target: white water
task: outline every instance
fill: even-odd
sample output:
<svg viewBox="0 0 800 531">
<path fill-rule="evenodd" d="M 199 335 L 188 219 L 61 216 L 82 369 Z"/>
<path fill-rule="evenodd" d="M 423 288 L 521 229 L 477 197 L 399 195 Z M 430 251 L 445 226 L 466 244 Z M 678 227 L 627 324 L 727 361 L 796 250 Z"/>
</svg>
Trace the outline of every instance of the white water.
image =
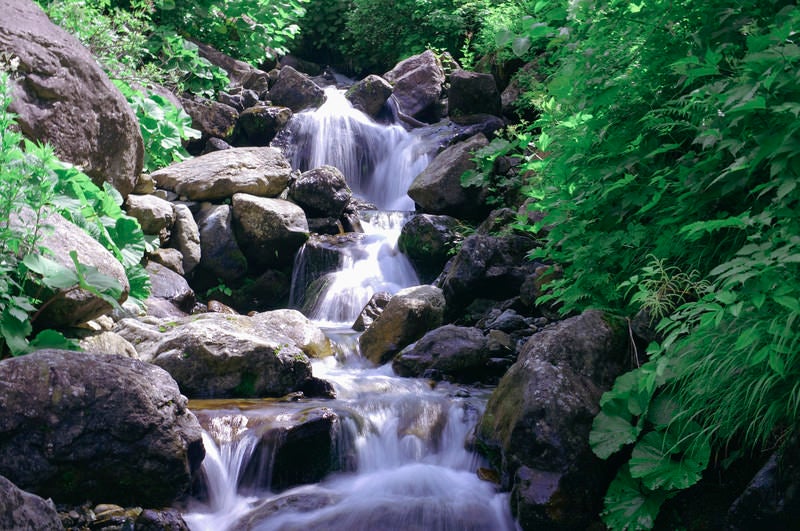
<svg viewBox="0 0 800 531">
<path fill-rule="evenodd" d="M 440 531 L 459 530 L 515 530 L 506 494 L 498 493 L 495 485 L 478 479 L 477 469 L 485 463 L 464 447 L 475 427 L 487 399 L 485 391 L 463 389 L 442 382 L 433 389 L 427 381 L 396 377 L 389 364 L 375 368 L 357 354 L 355 334 L 348 328 L 374 291 L 394 292 L 419 282 L 407 259 L 397 250 L 396 241 L 407 213 L 376 213 L 362 220 L 366 235 L 349 251 L 343 252 L 339 271 L 332 274 L 310 313 L 337 344 L 337 355 L 313 363 L 313 374 L 333 383 L 338 397 L 335 401 L 303 400 L 299 405 L 269 403 L 239 410 L 204 411 L 207 455 L 202 467 L 207 482 L 207 500 L 190 505 L 184 517 L 193 531 L 258 530 L 341 530 L 345 531 L 398 530 Z M 405 193 L 408 185 L 430 160 L 418 142 L 399 126 L 382 127 L 351 107 L 341 95 L 328 90 L 328 102 L 318 111 L 296 115 L 291 124 L 293 141 L 303 143 L 293 148 L 293 166 L 305 169 L 325 163 L 340 167 L 355 192 L 382 208 L 408 210 L 413 206 Z M 292 407 L 308 408 L 318 406 L 333 408 L 339 415 L 337 451 L 355 457 L 354 469 L 328 475 L 322 482 L 277 493 L 264 488 L 244 492 L 238 482 L 262 431 L 254 426 L 291 416 Z"/>
</svg>

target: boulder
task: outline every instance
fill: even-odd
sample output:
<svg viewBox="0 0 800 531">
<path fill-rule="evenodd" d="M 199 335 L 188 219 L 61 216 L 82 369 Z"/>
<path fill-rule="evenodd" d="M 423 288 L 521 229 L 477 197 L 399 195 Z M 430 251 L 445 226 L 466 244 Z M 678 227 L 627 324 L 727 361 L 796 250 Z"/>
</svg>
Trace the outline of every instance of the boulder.
<svg viewBox="0 0 800 531">
<path fill-rule="evenodd" d="M 344 259 L 349 257 L 355 260 L 363 256 L 364 251 L 357 245 L 352 245 L 364 239 L 364 235 L 359 233 L 350 233 L 342 235 L 329 235 L 311 234 L 308 240 L 300 250 L 295 261 L 292 291 L 290 298 L 291 307 L 303 307 L 306 302 L 307 291 L 319 279 L 331 273 L 338 271 Z"/>
<path fill-rule="evenodd" d="M 227 141 L 231 140 L 234 135 L 239 114 L 236 109 L 226 104 L 197 96 L 180 99 L 181 105 L 192 120 L 191 126 L 201 132 L 201 139 L 192 143 L 203 143 L 210 138 L 217 138 Z"/>
<path fill-rule="evenodd" d="M 169 232 L 175 219 L 175 215 L 173 207 L 171 203 L 153 195 L 140 195 L 130 194 L 125 201 L 125 209 L 127 214 L 137 219 L 142 229 L 145 234 L 156 235 L 161 236 L 162 241 L 167 241 L 169 237 Z"/>
<path fill-rule="evenodd" d="M 82 350 L 87 353 L 98 354 L 108 354 L 119 355 L 134 359 L 138 359 L 138 354 L 132 344 L 119 335 L 111 331 L 99 331 L 80 338 L 79 343 Z"/>
<path fill-rule="evenodd" d="M 487 114 L 499 116 L 501 112 L 501 104 L 500 97 L 494 77 L 490 74 L 473 72 L 457 69 L 449 75 L 450 87 L 448 91 L 448 103 L 450 116 L 465 116 Z"/>
<path fill-rule="evenodd" d="M 200 268 L 208 272 L 214 279 L 218 279 L 228 283 L 234 282 L 244 277 L 248 270 L 247 260 L 237 244 L 234 234 L 231 207 L 227 205 L 213 205 L 209 203 L 205 203 L 197 215 L 197 223 L 201 249 Z"/>
<path fill-rule="evenodd" d="M 60 531 L 64 528 L 52 500 L 45 500 L 40 497 L 20 489 L 4 477 L 0 476 L 0 529 L 23 531 Z"/>
<path fill-rule="evenodd" d="M 362 356 L 377 364 L 383 364 L 390 360 L 405 347 L 420 338 L 428 331 L 438 327 L 442 324 L 445 306 L 445 300 L 441 290 L 432 286 L 424 285 L 407 288 L 399 291 L 391 298 L 384 310 L 359 338 L 359 345 Z"/>
<path fill-rule="evenodd" d="M 460 221 L 450 216 L 439 216 L 427 214 L 420 214 L 415 216 L 403 226 L 398 241 L 398 248 L 408 257 L 422 282 L 430 283 L 440 275 L 445 265 L 463 237 L 464 227 Z"/>
<path fill-rule="evenodd" d="M 404 377 L 420 377 L 464 383 L 487 382 L 496 381 L 498 374 L 490 366 L 491 353 L 488 347 L 488 340 L 478 328 L 446 325 L 426 333 L 422 338 L 405 348 L 393 359 L 392 366 L 395 372 Z"/>
<path fill-rule="evenodd" d="M 474 187 L 465 187 L 461 185 L 461 175 L 467 171 L 475 169 L 475 164 L 472 160 L 475 151 L 488 145 L 488 141 L 482 133 L 453 145 L 438 154 L 425 170 L 416 177 L 408 189 L 408 194 L 415 202 L 423 213 L 451 215 L 455 217 L 471 219 L 483 218 L 487 211 L 482 199 L 483 191 Z"/>
<path fill-rule="evenodd" d="M 134 503 L 154 507 L 170 505 L 187 491 L 204 455 L 200 426 L 174 381 L 165 371 L 151 364 L 115 355 L 97 356 L 72 351 L 43 350 L 0 362 L 0 473 L 20 487 L 42 496 L 53 497 L 58 503 L 83 503 L 88 498 L 123 505 Z"/>
<path fill-rule="evenodd" d="M 321 358 L 333 355 L 332 345 L 330 341 L 320 328 L 315 325 L 299 311 L 290 309 L 281 309 L 267 312 L 262 312 L 252 315 L 251 319 L 255 321 L 257 325 L 287 336 L 308 356 L 312 358 Z"/>
<path fill-rule="evenodd" d="M 278 77 L 270 91 L 271 100 L 276 105 L 289 108 L 296 113 L 308 108 L 319 107 L 325 100 L 324 91 L 306 75 L 297 71 L 293 67 L 286 65 L 280 69 Z"/>
<path fill-rule="evenodd" d="M 280 396 L 302 389 L 312 377 L 309 360 L 296 340 L 283 333 L 272 321 L 245 316 L 208 313 L 173 319 L 154 319 L 144 322 L 126 319 L 119 322 L 116 331 L 134 345 L 141 359 L 150 361 L 168 371 L 177 381 L 183 393 L 193 398 L 255 397 Z M 310 352 L 314 352 L 310 344 L 304 347 Z"/>
<path fill-rule="evenodd" d="M 214 293 L 222 301 L 237 309 L 239 313 L 260 312 L 288 307 L 292 280 L 292 272 L 284 268 L 280 270 L 268 269 L 254 279 L 250 278 L 240 286 L 232 288 L 231 296 L 220 293 Z"/>
<path fill-rule="evenodd" d="M 437 105 L 441 96 L 445 79 L 445 75 L 441 65 L 433 52 L 428 50 L 421 54 L 416 55 L 402 61 L 382 77 L 393 85 L 393 94 L 402 113 L 415 119 L 433 123 L 440 118 Z"/>
<path fill-rule="evenodd" d="M 211 46 L 201 42 L 196 42 L 199 54 L 204 58 L 214 65 L 225 70 L 232 84 L 246 86 L 246 88 L 251 88 L 247 82 L 253 77 L 260 75 L 266 76 L 266 72 L 264 72 L 243 61 L 238 60 L 219 51 Z"/>
<path fill-rule="evenodd" d="M 517 296 L 524 281 L 541 265 L 527 260 L 526 255 L 535 246 L 535 241 L 524 236 L 507 236 L 499 237 L 479 234 L 475 234 L 466 238 L 442 277 L 438 280 L 446 298 L 449 314 L 456 314 L 475 299 L 505 300 Z"/>
<path fill-rule="evenodd" d="M 243 142 L 248 145 L 257 146 L 267 146 L 286 125 L 293 114 L 290 108 L 262 105 L 256 105 L 243 110 L 239 117 L 238 124 L 243 135 Z"/>
<path fill-rule="evenodd" d="M 153 178 L 159 187 L 172 191 L 193 201 L 210 201 L 226 199 L 237 193 L 245 193 L 261 196 L 275 197 L 281 193 L 288 184 L 291 171 L 290 164 L 278 149 L 267 147 L 246 147 L 227 149 L 213 152 L 171 165 L 152 173 Z"/>
<path fill-rule="evenodd" d="M 362 332 L 366 330 L 383 311 L 393 295 L 388 292 L 381 291 L 373 294 L 362 310 L 352 326 L 353 330 Z"/>
<path fill-rule="evenodd" d="M 125 198 L 133 189 L 143 165 L 144 148 L 137 118 L 125 98 L 111 82 L 90 52 L 74 37 L 52 23 L 36 3 L 28 0 L 0 0 L 0 52 L 19 58 L 21 64 L 12 80 L 12 99 L 10 107 L 23 134 L 32 140 L 51 143 L 60 158 L 81 168 L 98 185 L 109 181 Z"/>
<path fill-rule="evenodd" d="M 148 254 L 149 260 L 153 262 L 161 265 L 182 276 L 185 273 L 183 267 L 183 256 L 179 250 L 171 248 L 161 247 Z"/>
<path fill-rule="evenodd" d="M 302 173 L 289 188 L 289 199 L 297 204 L 311 217 L 329 217 L 336 218 L 340 217 L 350 202 L 352 194 L 348 186 L 344 175 L 336 167 L 325 165 Z"/>
<path fill-rule="evenodd" d="M 160 299 L 168 301 L 184 312 L 189 313 L 193 308 L 196 302 L 195 293 L 188 284 L 184 277 L 162 265 L 154 262 L 151 262 L 146 265 L 146 270 L 150 276 L 151 286 L 150 296 L 148 300 L 145 304 L 151 299 Z"/>
<path fill-rule="evenodd" d="M 588 311 L 533 335 L 523 347 L 516 362 L 503 377 L 491 396 L 478 427 L 478 445 L 497 458 L 495 464 L 501 471 L 504 487 L 512 490 L 512 511 L 523 529 L 586 529 L 601 510 L 603 496 L 613 474 L 613 467 L 593 455 L 589 445 L 589 435 L 594 417 L 599 411 L 600 396 L 612 385 L 614 378 L 623 371 L 627 360 L 627 328 L 624 320 L 596 311 Z"/>
<path fill-rule="evenodd" d="M 201 249 L 199 228 L 189 208 L 183 204 L 173 204 L 175 216 L 175 220 L 172 226 L 171 236 L 169 245 L 180 252 L 182 256 L 182 268 L 184 274 L 190 274 L 200 262 L 201 258 Z"/>
<path fill-rule="evenodd" d="M 284 266 L 292 264 L 295 254 L 308 238 L 309 234 L 308 224 L 302 209 L 293 203 L 284 200 L 259 197 L 238 192 L 232 199 L 232 212 L 237 239 L 250 265 L 262 267 Z"/>
<path fill-rule="evenodd" d="M 387 100 L 393 93 L 393 89 L 390 83 L 381 77 L 373 74 L 357 82 L 348 89 L 345 96 L 355 108 L 372 117 L 376 117 L 384 107 Z"/>
<path fill-rule="evenodd" d="M 46 257 L 75 272 L 75 266 L 69 253 L 76 250 L 78 260 L 81 264 L 94 267 L 101 273 L 118 281 L 122 292 L 118 302 L 122 303 L 128 298 L 129 284 L 124 268 L 109 251 L 80 228 L 56 212 L 46 216 L 39 224 L 44 228 L 40 233 L 39 245 L 50 250 Z M 109 312 L 112 308 L 110 304 L 101 298 L 83 289 L 62 289 L 62 295 L 55 297 L 55 292 L 46 292 L 38 295 L 45 301 L 51 300 L 38 319 L 38 323 L 54 328 L 62 328 L 83 323 Z M 19 224 L 30 227 L 36 224 L 35 212 L 27 208 L 11 220 L 12 225 Z"/>
</svg>

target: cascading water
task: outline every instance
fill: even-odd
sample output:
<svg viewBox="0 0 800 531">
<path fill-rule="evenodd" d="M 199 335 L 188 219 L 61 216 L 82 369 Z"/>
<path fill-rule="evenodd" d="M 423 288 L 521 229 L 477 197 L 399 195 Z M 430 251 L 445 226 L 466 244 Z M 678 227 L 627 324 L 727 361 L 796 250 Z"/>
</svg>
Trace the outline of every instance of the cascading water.
<svg viewBox="0 0 800 531">
<path fill-rule="evenodd" d="M 396 377 L 389 364 L 375 369 L 358 355 L 350 325 L 373 292 L 394 291 L 419 283 L 412 266 L 396 247 L 397 237 L 414 203 L 405 195 L 410 182 L 429 163 L 429 153 L 419 140 L 399 126 L 381 126 L 350 106 L 340 92 L 327 88 L 327 102 L 319 110 L 297 114 L 289 124 L 290 145 L 286 148 L 295 168 L 306 169 L 329 163 L 343 171 L 354 193 L 381 208 L 401 212 L 374 212 L 362 217 L 365 233 L 340 252 L 339 269 L 325 277 L 320 294 L 306 304 L 308 315 L 322 326 L 337 345 L 338 356 L 313 361 L 314 375 L 332 382 L 338 395 L 335 401 L 303 400 L 299 404 L 269 403 L 239 410 L 202 411 L 209 433 L 204 440 L 208 452 L 202 468 L 206 478 L 206 501 L 189 506 L 185 519 L 193 530 L 249 529 L 254 530 L 507 530 L 515 529 L 506 494 L 498 494 L 494 485 L 478 478 L 477 471 L 482 461 L 464 447 L 479 418 L 487 398 L 485 390 L 470 389 L 442 383 L 432 388 L 427 381 Z M 268 488 L 243 488 L 239 481 L 261 433 L 255 426 L 306 413 L 315 408 L 328 408 L 338 414 L 338 439 L 335 445 L 341 461 L 353 461 L 319 482 L 275 493 Z M 296 261 L 296 274 L 304 268 L 302 252 Z M 305 289 L 304 279 L 292 290 Z"/>
</svg>

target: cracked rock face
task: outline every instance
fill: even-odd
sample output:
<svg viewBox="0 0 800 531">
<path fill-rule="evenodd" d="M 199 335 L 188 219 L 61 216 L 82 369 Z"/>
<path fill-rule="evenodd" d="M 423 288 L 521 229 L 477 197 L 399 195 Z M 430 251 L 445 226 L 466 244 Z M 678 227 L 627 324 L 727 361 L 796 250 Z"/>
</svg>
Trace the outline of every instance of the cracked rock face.
<svg viewBox="0 0 800 531">
<path fill-rule="evenodd" d="M 120 356 L 97 356 L 85 353 L 56 350 L 42 350 L 25 356 L 0 362 L 0 473 L 21 488 L 60 503 L 82 503 L 89 499 L 124 505 L 133 503 L 154 507 L 170 505 L 189 488 L 193 472 L 198 469 L 204 455 L 200 426 L 196 418 L 186 407 L 187 401 L 167 372 L 157 366 Z"/>
</svg>

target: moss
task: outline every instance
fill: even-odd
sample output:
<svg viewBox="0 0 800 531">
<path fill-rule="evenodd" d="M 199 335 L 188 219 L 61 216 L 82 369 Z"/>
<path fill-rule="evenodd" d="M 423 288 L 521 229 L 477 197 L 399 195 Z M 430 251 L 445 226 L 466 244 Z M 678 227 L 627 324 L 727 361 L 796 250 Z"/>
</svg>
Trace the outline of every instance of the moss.
<svg viewBox="0 0 800 531">
<path fill-rule="evenodd" d="M 257 380 L 256 374 L 248 371 L 243 371 L 240 376 L 240 383 L 232 390 L 236 397 L 252 397 L 256 396 L 255 388 L 256 378 Z"/>
</svg>

